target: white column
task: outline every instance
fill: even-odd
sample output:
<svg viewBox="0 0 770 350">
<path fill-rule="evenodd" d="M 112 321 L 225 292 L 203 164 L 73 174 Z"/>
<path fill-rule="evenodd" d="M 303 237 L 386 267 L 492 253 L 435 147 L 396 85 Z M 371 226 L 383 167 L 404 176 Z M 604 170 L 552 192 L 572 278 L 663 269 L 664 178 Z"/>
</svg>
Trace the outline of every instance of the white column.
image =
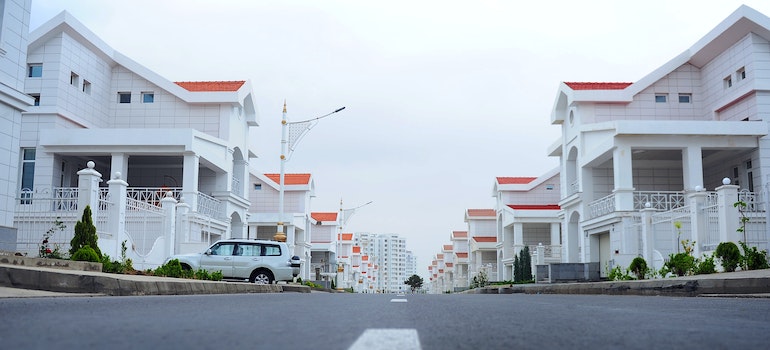
<svg viewBox="0 0 770 350">
<path fill-rule="evenodd" d="M 124 153 L 113 153 L 111 156 L 111 167 L 110 172 L 113 174 L 119 173 L 122 174 L 122 179 L 128 179 L 128 164 L 129 156 Z"/>
<path fill-rule="evenodd" d="M 113 172 L 113 178 L 107 182 L 109 190 L 109 196 L 111 205 L 109 210 L 108 219 L 108 232 L 112 232 L 115 242 L 114 252 L 110 250 L 102 250 L 109 251 L 114 257 L 119 258 L 121 253 L 121 243 L 128 240 L 125 227 L 127 189 L 128 183 L 122 179 L 122 172 Z M 126 243 L 131 245 L 131 242 Z"/>
<path fill-rule="evenodd" d="M 743 236 L 739 233 L 737 231 L 740 225 L 740 216 L 738 210 L 733 206 L 738 200 L 738 190 L 739 186 L 729 184 L 729 179 L 725 179 L 724 183 L 728 183 L 715 189 L 718 197 L 719 216 L 720 242 L 736 242 L 743 240 Z"/>
<path fill-rule="evenodd" d="M 173 198 L 173 194 L 169 191 L 161 200 L 161 206 L 164 213 L 163 228 L 163 235 L 165 239 L 165 253 L 167 257 L 175 254 L 176 219 L 176 210 L 177 200 Z"/>
<path fill-rule="evenodd" d="M 555 223 L 551 223 L 550 226 L 550 245 L 554 246 L 557 245 L 561 246 L 561 224 L 557 222 Z"/>
<path fill-rule="evenodd" d="M 695 242 L 692 253 L 695 258 L 700 257 L 701 253 L 700 245 L 702 245 L 706 235 L 706 220 L 708 220 L 708 213 L 702 213 L 702 208 L 705 207 L 707 196 L 706 192 L 693 192 L 688 194 L 689 200 L 692 210 L 690 211 L 691 215 L 690 219 L 691 221 L 691 231 L 690 242 Z M 677 243 L 681 246 L 681 241 Z"/>
<path fill-rule="evenodd" d="M 684 189 L 687 190 L 694 190 L 698 186 L 703 186 L 703 168 L 701 147 L 697 146 L 691 146 L 682 150 L 682 157 Z"/>
<path fill-rule="evenodd" d="M 181 247 L 181 243 L 190 243 L 190 223 L 187 215 L 190 211 L 190 205 L 184 202 L 180 202 L 175 205 L 177 206 L 176 213 L 176 218 L 174 246 L 174 251 L 182 253 L 189 253 L 187 252 L 182 252 Z"/>
<path fill-rule="evenodd" d="M 197 208 L 197 197 L 199 173 L 199 164 L 200 160 L 198 155 L 191 153 L 184 155 L 182 194 L 183 201 L 189 205 L 194 212 Z"/>
<path fill-rule="evenodd" d="M 655 266 L 654 261 L 655 258 L 654 253 L 655 248 L 654 233 L 652 225 L 652 215 L 657 211 L 652 208 L 646 208 L 641 210 L 641 214 L 642 228 L 641 232 L 642 238 L 642 245 L 643 257 L 648 264 L 649 267 L 656 271 L 663 266 Z"/>
<path fill-rule="evenodd" d="M 619 145 L 613 151 L 613 171 L 614 181 L 615 207 L 615 211 L 631 211 L 634 209 L 633 196 L 633 181 L 632 152 L 630 146 L 625 146 Z"/>
<path fill-rule="evenodd" d="M 523 239 L 523 223 L 514 223 L 513 226 L 514 231 L 513 238 L 513 256 L 518 255 L 523 248 L 524 244 Z"/>
<path fill-rule="evenodd" d="M 95 163 L 92 161 L 87 162 L 87 168 L 77 172 L 78 178 L 78 212 L 82 214 L 86 207 L 86 206 L 90 206 L 91 211 L 94 218 L 97 216 L 99 195 L 99 183 L 101 180 L 101 175 L 98 171 L 94 170 Z"/>
</svg>

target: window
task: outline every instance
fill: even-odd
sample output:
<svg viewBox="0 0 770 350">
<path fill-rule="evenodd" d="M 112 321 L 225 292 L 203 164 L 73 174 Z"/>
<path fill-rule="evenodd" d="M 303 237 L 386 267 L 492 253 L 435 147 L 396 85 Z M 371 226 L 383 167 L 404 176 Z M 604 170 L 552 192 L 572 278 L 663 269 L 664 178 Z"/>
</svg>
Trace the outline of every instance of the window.
<svg viewBox="0 0 770 350">
<path fill-rule="evenodd" d="M 131 93 L 129 92 L 118 92 L 118 99 L 119 103 L 131 103 Z"/>
<path fill-rule="evenodd" d="M 71 72 L 70 84 L 77 87 L 79 84 L 79 75 L 73 72 Z"/>
<path fill-rule="evenodd" d="M 729 77 L 724 78 L 724 87 L 726 88 L 728 88 L 732 87 L 732 78 L 731 76 L 727 76 Z"/>
<path fill-rule="evenodd" d="M 42 64 L 29 64 L 28 67 L 28 77 L 42 77 Z"/>
<path fill-rule="evenodd" d="M 36 152 L 35 148 L 24 148 L 22 151 L 22 161 L 21 186 L 22 194 L 22 198 L 31 198 L 33 187 L 34 189 L 34 180 L 35 162 Z M 22 200 L 20 204 L 31 204 L 31 200 Z"/>
<path fill-rule="evenodd" d="M 679 95 L 679 103 L 691 103 L 691 94 L 681 93 Z"/>
<path fill-rule="evenodd" d="M 736 76 L 738 81 L 743 80 L 746 78 L 746 74 L 745 67 L 742 67 L 736 71 Z"/>
<path fill-rule="evenodd" d="M 91 84 L 89 81 L 85 80 L 83 82 L 82 91 L 85 93 L 90 95 L 91 91 Z"/>
<path fill-rule="evenodd" d="M 152 92 L 142 92 L 141 95 L 142 99 L 142 103 L 153 103 L 154 101 L 154 93 Z"/>
<path fill-rule="evenodd" d="M 667 95 L 665 94 L 655 94 L 655 102 L 658 103 L 666 103 L 667 101 Z"/>
<path fill-rule="evenodd" d="M 255 182 L 254 186 L 254 190 L 261 190 L 262 186 L 261 184 L 256 184 Z"/>
<path fill-rule="evenodd" d="M 34 100 L 34 106 L 39 106 L 40 104 L 40 94 L 30 94 L 31 98 L 32 96 Z"/>
</svg>

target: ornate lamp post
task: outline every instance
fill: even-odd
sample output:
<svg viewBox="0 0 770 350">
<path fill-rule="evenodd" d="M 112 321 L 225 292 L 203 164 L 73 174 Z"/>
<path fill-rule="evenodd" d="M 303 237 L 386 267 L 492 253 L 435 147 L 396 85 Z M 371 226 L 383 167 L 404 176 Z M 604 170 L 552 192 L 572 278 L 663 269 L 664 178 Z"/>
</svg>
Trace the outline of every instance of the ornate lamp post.
<svg viewBox="0 0 770 350">
<path fill-rule="evenodd" d="M 319 120 L 346 109 L 342 107 L 334 111 L 318 117 L 306 120 L 294 122 L 288 122 L 287 117 L 287 113 L 286 102 L 284 102 L 282 118 L 282 129 L 279 184 L 279 213 L 277 225 L 277 232 L 272 239 L 282 242 L 286 242 L 287 238 L 284 232 L 284 202 L 285 180 L 285 162 L 289 160 L 296 146 L 303 136 L 318 123 Z"/>
</svg>

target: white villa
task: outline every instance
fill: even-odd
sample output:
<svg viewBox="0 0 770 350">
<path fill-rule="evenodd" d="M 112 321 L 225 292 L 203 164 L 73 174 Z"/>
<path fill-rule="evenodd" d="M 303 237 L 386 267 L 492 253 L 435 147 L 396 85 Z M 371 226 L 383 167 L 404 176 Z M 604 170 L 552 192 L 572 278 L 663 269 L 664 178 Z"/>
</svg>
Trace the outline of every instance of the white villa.
<svg viewBox="0 0 770 350">
<path fill-rule="evenodd" d="M 87 205 L 91 207 L 102 251 L 114 258 L 119 258 L 121 242 L 127 242 L 127 254 L 139 269 L 158 266 L 171 254 L 201 251 L 216 240 L 227 238 L 249 238 L 272 239 L 277 232 L 279 175 L 253 172 L 249 162 L 257 157 L 249 150 L 252 128 L 258 126 L 258 115 L 250 81 L 171 82 L 111 48 L 67 12 L 63 12 L 29 34 L 28 45 L 24 36 L 3 35 L 4 43 L 20 42 L 22 48 L 3 48 L 27 58 L 13 70 L 10 63 L 2 65 L 8 76 L 18 77 L 18 82 L 2 80 L 6 90 L 0 90 L 4 108 L 15 113 L 4 113 L 4 130 L 19 130 L 17 138 L 9 137 L 10 151 L 2 152 L 6 171 L 19 174 L 4 179 L 11 187 L 0 196 L 4 221 L 0 223 L 0 249 L 36 256 L 44 233 L 60 221 L 67 227 L 51 237 L 51 245 L 67 249 L 77 221 Z M 285 217 L 292 217 L 284 227 L 289 246 L 303 261 L 300 278 L 311 276 L 310 201 L 315 195 L 311 174 L 286 174 Z M 29 8 L 24 8 L 25 2 L 8 2 L 4 9 L 9 26 L 17 16 L 28 20 Z"/>
<path fill-rule="evenodd" d="M 497 276 L 497 223 L 496 225 L 497 214 L 495 209 L 466 209 L 464 219 L 467 224 L 467 228 L 469 244 L 469 278 L 472 278 L 482 272 L 485 272 L 489 280 L 495 280 Z"/>
<path fill-rule="evenodd" d="M 661 268 L 663 259 L 676 250 L 680 240 L 696 241 L 695 256 L 710 252 L 722 241 L 745 241 L 762 249 L 768 249 L 767 205 L 770 176 L 770 140 L 767 136 L 770 119 L 770 18 L 743 5 L 694 45 L 635 83 L 590 83 L 568 82 L 560 84 L 550 121 L 561 128 L 563 134 L 548 151 L 551 156 L 559 157 L 561 178 L 562 257 L 563 263 L 598 262 L 603 276 L 613 266 L 627 267 L 634 257 L 642 256 L 656 268 Z M 739 200 L 749 203 L 744 214 L 750 218 L 745 235 L 737 233 L 739 215 L 733 204 Z"/>
<path fill-rule="evenodd" d="M 493 194 L 496 200 L 497 224 L 497 269 L 498 273 L 496 277 L 489 277 L 501 281 L 509 281 L 514 279 L 513 272 L 514 257 L 518 255 L 525 246 L 529 247 L 530 254 L 533 254 L 533 271 L 538 258 L 543 258 L 541 264 L 561 262 L 561 221 L 559 215 L 560 184 L 559 169 L 557 168 L 539 177 L 496 177 L 493 189 Z M 544 253 L 539 257 L 540 249 Z"/>
<path fill-rule="evenodd" d="M 13 250 L 16 244 L 15 239 L 17 232 L 14 226 L 14 212 L 18 182 L 18 176 L 20 163 L 19 158 L 20 151 L 19 140 L 22 121 L 22 112 L 26 111 L 34 102 L 33 98 L 24 93 L 24 85 L 27 68 L 26 62 L 31 2 L 23 0 L 5 0 L 0 8 L 0 250 Z"/>
</svg>

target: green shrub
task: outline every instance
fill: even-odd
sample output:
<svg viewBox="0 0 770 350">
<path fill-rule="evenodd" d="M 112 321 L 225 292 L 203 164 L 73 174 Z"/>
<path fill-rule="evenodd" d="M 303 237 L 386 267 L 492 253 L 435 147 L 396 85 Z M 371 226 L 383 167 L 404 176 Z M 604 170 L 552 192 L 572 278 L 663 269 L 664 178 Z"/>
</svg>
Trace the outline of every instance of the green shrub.
<svg viewBox="0 0 770 350">
<path fill-rule="evenodd" d="M 173 259 L 165 264 L 160 266 L 153 271 L 154 276 L 168 277 L 181 278 L 183 273 L 183 269 L 178 259 Z"/>
<path fill-rule="evenodd" d="M 76 222 L 74 230 L 75 232 L 71 242 L 70 254 L 74 257 L 74 254 L 81 248 L 87 246 L 91 247 L 97 255 L 98 259 L 95 262 L 101 262 L 101 254 L 97 242 L 98 238 L 96 232 L 96 228 L 93 223 L 92 212 L 90 206 L 86 206 L 80 221 Z"/>
<path fill-rule="evenodd" d="M 71 260 L 78 261 L 97 262 L 97 263 L 101 261 L 98 254 L 94 249 L 89 246 L 83 246 L 72 255 Z"/>
<path fill-rule="evenodd" d="M 632 261 L 628 269 L 630 271 L 635 275 L 637 279 L 641 280 L 645 278 L 648 272 L 647 264 L 644 258 L 640 257 L 635 257 Z"/>
<path fill-rule="evenodd" d="M 733 272 L 740 264 L 742 259 L 740 251 L 738 247 L 735 243 L 731 242 L 721 242 L 717 247 L 714 253 L 715 256 L 721 260 L 721 264 L 725 272 Z"/>
<path fill-rule="evenodd" d="M 688 274 L 694 269 L 695 265 L 695 258 L 688 253 L 678 253 L 669 255 L 669 260 L 665 262 L 664 266 L 668 268 L 670 272 L 678 276 L 683 276 Z"/>
<path fill-rule="evenodd" d="M 715 264 L 713 255 L 710 256 L 704 255 L 702 260 L 696 260 L 694 271 L 695 274 L 711 274 L 716 272 Z"/>
<path fill-rule="evenodd" d="M 620 266 L 616 266 L 608 271 L 608 279 L 614 281 L 619 281 L 632 280 L 633 278 L 634 277 L 630 276 L 628 272 L 630 270 L 626 269 L 625 272 Z"/>
<path fill-rule="evenodd" d="M 744 270 L 768 269 L 768 260 L 767 251 L 764 250 L 760 251 L 755 247 L 748 247 L 747 244 L 741 241 L 739 243 L 744 252 L 743 256 L 741 260 L 741 265 Z"/>
</svg>

